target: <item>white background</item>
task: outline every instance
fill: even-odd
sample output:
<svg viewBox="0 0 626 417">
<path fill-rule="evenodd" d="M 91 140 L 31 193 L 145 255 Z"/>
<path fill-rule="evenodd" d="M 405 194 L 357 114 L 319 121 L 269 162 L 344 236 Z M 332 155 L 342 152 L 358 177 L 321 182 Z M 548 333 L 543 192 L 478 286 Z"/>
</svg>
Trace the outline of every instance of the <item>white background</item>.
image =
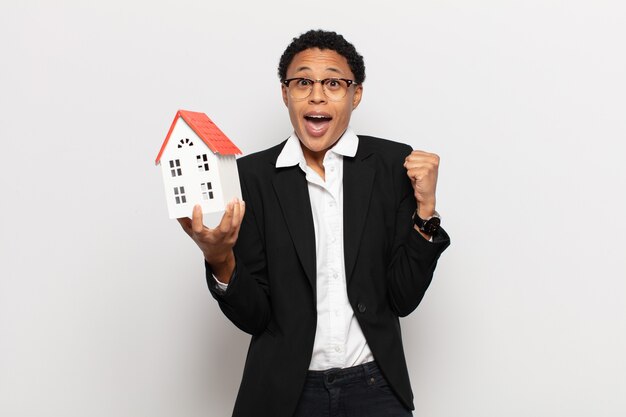
<svg viewBox="0 0 626 417">
<path fill-rule="evenodd" d="M 369 1 L 315 2 L 117 1 L 0 1 L 0 193 L 0 416 L 125 417 L 230 416 L 249 340 L 223 317 L 206 288 L 201 254 L 175 221 L 168 220 L 161 177 L 154 161 L 177 108 L 206 112 L 247 154 L 280 142 L 292 132 L 275 73 L 278 59 L 291 38 L 311 28 L 332 29 L 344 34 L 365 57 L 367 70 L 363 99 L 351 122 L 357 133 L 387 137 L 441 155 L 438 207 L 454 243 L 441 259 L 434 282 L 419 309 L 402 323 L 418 416 L 439 417 L 541 416 L 604 417 L 626 415 L 626 211 L 624 158 L 626 134 L 626 7 L 622 1 Z"/>
</svg>

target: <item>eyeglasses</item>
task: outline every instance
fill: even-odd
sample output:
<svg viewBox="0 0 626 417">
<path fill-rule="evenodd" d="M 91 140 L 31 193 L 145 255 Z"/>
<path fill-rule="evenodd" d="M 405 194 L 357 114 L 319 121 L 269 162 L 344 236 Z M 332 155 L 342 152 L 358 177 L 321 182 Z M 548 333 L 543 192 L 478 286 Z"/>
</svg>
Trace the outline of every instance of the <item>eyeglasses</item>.
<svg viewBox="0 0 626 417">
<path fill-rule="evenodd" d="M 346 96 L 348 88 L 352 85 L 358 85 L 355 81 L 341 78 L 329 78 L 321 80 L 313 80 L 306 78 L 290 78 L 292 79 L 287 79 L 282 82 L 285 86 L 289 88 L 289 92 L 291 97 L 296 100 L 303 100 L 310 96 L 314 86 L 314 84 L 319 82 L 322 86 L 324 94 L 329 100 L 336 101 L 340 101 Z"/>
</svg>

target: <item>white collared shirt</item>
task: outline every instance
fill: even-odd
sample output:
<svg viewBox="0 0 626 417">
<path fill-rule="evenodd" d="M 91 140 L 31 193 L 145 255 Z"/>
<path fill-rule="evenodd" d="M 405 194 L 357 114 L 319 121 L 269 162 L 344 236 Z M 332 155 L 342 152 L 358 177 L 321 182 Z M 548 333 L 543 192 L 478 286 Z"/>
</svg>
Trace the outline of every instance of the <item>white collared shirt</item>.
<svg viewBox="0 0 626 417">
<path fill-rule="evenodd" d="M 306 175 L 315 230 L 316 250 L 316 261 L 317 325 L 312 357 L 309 370 L 324 370 L 337 367 L 342 368 L 354 366 L 373 360 L 373 356 L 350 304 L 347 294 L 346 277 L 344 261 L 343 206 L 343 156 L 354 157 L 358 147 L 359 139 L 349 127 L 335 145 L 326 152 L 323 162 L 325 173 L 325 181 L 306 163 L 299 140 L 295 133 L 288 139 L 276 162 L 276 168 L 298 165 Z"/>
</svg>

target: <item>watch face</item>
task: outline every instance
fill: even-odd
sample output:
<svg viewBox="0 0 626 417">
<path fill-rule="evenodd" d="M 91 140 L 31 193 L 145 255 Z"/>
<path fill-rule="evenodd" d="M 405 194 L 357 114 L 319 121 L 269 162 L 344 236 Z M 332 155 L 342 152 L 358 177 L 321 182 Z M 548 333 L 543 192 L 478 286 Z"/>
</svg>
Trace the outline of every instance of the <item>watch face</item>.
<svg viewBox="0 0 626 417">
<path fill-rule="evenodd" d="M 433 237 L 437 232 L 440 226 L 441 220 L 437 212 L 435 212 L 434 216 L 426 220 L 421 219 L 415 212 L 414 217 L 414 223 L 418 228 L 418 229 L 427 234 Z"/>
<path fill-rule="evenodd" d="M 425 233 L 432 235 L 439 229 L 440 223 L 440 218 L 436 217 L 433 217 L 427 221 L 424 225 L 423 229 Z"/>
</svg>

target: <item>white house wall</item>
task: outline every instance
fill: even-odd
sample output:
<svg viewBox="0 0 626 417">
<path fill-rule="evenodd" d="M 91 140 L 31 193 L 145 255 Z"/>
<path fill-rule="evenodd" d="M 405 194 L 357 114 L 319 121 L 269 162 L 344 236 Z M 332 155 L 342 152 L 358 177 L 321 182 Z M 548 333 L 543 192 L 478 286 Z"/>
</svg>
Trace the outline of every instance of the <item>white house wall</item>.
<svg viewBox="0 0 626 417">
<path fill-rule="evenodd" d="M 200 204 L 204 213 L 217 212 L 223 210 L 225 201 L 221 192 L 216 192 L 215 188 L 222 189 L 219 185 L 220 179 L 218 169 L 217 157 L 186 123 L 183 119 L 179 117 L 173 130 L 167 145 L 161 157 L 160 162 L 169 216 L 172 219 L 182 217 L 191 217 L 194 204 Z M 201 184 L 209 182 L 213 185 L 213 199 L 204 200 L 202 196 Z M 208 171 L 200 171 L 198 167 L 197 155 L 207 154 Z M 181 175 L 171 176 L 170 161 L 180 160 Z M 176 203 L 175 187 L 184 187 L 185 203 Z M 181 148 L 177 147 L 180 141 L 188 138 L 194 145 L 183 144 Z"/>
<path fill-rule="evenodd" d="M 222 195 L 223 201 L 228 202 L 236 197 L 240 199 L 242 198 L 239 178 L 235 155 L 217 155 L 219 170 L 220 182 L 222 186 Z"/>
</svg>

